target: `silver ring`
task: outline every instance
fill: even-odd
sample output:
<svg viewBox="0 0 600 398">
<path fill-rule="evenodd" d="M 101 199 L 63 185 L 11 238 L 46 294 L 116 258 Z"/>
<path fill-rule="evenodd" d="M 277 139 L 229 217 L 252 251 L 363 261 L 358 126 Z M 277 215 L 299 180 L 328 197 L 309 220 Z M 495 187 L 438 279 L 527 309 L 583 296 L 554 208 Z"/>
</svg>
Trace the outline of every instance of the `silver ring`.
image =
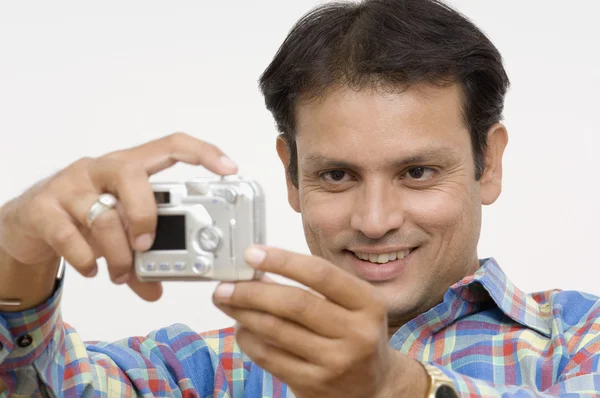
<svg viewBox="0 0 600 398">
<path fill-rule="evenodd" d="M 115 196 L 109 193 L 105 193 L 100 195 L 96 201 L 91 207 L 87 215 L 87 224 L 88 228 L 91 228 L 92 224 L 99 216 L 112 209 L 116 206 L 117 200 Z"/>
</svg>

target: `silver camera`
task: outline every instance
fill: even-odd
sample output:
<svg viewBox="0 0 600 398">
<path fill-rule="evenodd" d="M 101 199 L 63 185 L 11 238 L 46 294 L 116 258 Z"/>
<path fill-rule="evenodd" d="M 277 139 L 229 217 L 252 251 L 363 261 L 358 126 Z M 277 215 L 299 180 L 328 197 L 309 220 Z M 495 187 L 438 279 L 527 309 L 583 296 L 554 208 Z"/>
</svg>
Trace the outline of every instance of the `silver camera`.
<svg viewBox="0 0 600 398">
<path fill-rule="evenodd" d="M 257 279 L 261 274 L 244 263 L 244 250 L 251 244 L 265 244 L 265 204 L 263 191 L 257 182 L 245 180 L 237 176 L 228 176 L 220 179 L 197 179 L 182 183 L 152 183 L 158 210 L 158 221 L 155 240 L 149 251 L 135 253 L 135 268 L 138 279 L 142 281 L 209 280 L 231 281 Z"/>
</svg>

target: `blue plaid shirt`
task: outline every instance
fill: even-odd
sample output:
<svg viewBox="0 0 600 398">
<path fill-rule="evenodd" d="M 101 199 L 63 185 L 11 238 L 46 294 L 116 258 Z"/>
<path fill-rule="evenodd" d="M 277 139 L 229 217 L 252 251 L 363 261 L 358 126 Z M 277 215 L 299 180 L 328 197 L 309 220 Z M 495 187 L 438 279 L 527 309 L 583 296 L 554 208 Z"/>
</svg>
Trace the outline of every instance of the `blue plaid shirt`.
<svg viewBox="0 0 600 398">
<path fill-rule="evenodd" d="M 461 397 L 543 397 L 547 396 L 600 397 L 600 302 L 598 297 L 574 291 L 549 291 L 526 295 L 511 283 L 494 260 L 484 260 L 477 272 L 450 287 L 440 304 L 400 328 L 390 340 L 391 346 L 415 359 L 436 365 L 451 378 Z M 59 309 L 61 291 L 60 287 L 54 296 L 38 307 L 24 312 L 0 314 L 0 375 L 15 396 L 156 397 L 294 397 L 287 386 L 251 362 L 235 343 L 233 328 L 198 334 L 183 325 L 174 325 L 151 333 L 143 337 L 133 337 L 115 342 L 83 342 L 75 330 L 62 321 Z"/>
</svg>

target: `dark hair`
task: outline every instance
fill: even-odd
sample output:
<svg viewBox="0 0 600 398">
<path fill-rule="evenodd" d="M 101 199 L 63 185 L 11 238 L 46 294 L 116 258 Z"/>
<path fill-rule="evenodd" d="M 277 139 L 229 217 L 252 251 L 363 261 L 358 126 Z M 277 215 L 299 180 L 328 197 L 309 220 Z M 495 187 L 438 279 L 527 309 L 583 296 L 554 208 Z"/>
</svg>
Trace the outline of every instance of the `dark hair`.
<svg viewBox="0 0 600 398">
<path fill-rule="evenodd" d="M 289 174 L 294 184 L 298 185 L 298 163 L 295 136 L 295 107 L 298 100 L 309 100 L 323 95 L 325 90 L 332 87 L 347 87 L 358 90 L 366 88 L 405 89 L 413 84 L 426 83 L 442 86 L 459 83 L 463 94 L 463 119 L 470 132 L 477 180 L 484 172 L 488 129 L 502 119 L 504 97 L 509 85 L 508 77 L 503 67 L 500 53 L 485 35 L 464 16 L 438 0 L 366 0 L 360 3 L 331 3 L 320 6 L 307 14 L 295 24 L 259 81 L 266 105 L 274 116 L 278 129 L 286 142 L 290 152 Z"/>
</svg>

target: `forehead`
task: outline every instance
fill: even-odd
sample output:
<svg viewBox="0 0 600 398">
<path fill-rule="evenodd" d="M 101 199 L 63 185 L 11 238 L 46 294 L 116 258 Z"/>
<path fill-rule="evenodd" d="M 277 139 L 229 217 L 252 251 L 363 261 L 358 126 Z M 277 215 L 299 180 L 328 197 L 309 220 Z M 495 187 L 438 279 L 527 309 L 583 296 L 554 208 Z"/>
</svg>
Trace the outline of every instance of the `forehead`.
<svg viewBox="0 0 600 398">
<path fill-rule="evenodd" d="M 309 101 L 300 102 L 296 107 L 296 139 L 300 161 L 333 156 L 338 158 L 351 156 L 359 160 L 376 154 L 378 159 L 405 156 L 418 156 L 420 152 L 432 153 L 438 150 L 443 152 L 470 153 L 470 137 L 463 120 L 461 91 L 458 85 L 439 87 L 428 85 L 415 85 L 403 91 L 385 93 L 380 91 L 341 89 L 331 90 L 320 98 Z"/>
</svg>

